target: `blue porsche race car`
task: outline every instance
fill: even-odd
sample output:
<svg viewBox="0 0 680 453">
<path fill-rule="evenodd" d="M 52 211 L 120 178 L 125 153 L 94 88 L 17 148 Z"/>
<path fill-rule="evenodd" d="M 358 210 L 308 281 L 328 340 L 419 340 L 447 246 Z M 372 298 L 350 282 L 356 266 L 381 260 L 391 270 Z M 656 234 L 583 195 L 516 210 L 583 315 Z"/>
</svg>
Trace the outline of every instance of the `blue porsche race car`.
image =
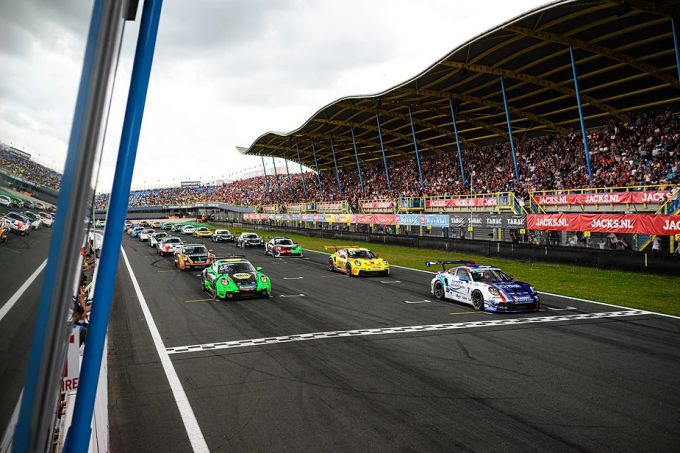
<svg viewBox="0 0 680 453">
<path fill-rule="evenodd" d="M 431 280 L 431 293 L 439 300 L 451 300 L 472 305 L 474 309 L 479 311 L 510 312 L 519 312 L 540 311 L 540 298 L 538 293 L 530 284 L 515 280 L 497 267 L 478 265 L 471 261 L 438 261 L 436 262 L 425 262 L 426 266 L 441 265 L 443 269 Z M 448 264 L 458 264 L 458 266 L 445 269 Z"/>
</svg>

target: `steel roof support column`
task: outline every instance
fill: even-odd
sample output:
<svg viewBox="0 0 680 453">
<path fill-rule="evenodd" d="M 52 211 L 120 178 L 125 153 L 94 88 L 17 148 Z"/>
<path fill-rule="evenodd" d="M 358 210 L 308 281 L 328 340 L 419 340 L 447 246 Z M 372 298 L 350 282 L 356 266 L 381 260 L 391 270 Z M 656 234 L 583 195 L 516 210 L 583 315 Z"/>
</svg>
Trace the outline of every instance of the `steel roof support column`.
<svg viewBox="0 0 680 453">
<path fill-rule="evenodd" d="M 569 48 L 572 68 L 577 104 L 584 147 L 585 157 L 588 176 L 588 180 L 592 180 L 592 174 L 590 162 L 589 150 L 582 108 L 577 72 L 574 55 L 573 47 L 571 45 Z"/>
<path fill-rule="evenodd" d="M 307 197 L 307 194 L 306 183 L 305 183 L 303 167 L 301 161 L 298 142 L 296 142 L 295 146 L 298 160 L 300 167 L 300 172 L 302 181 L 304 196 Z"/>
<path fill-rule="evenodd" d="M 354 128 L 353 127 L 349 130 L 351 130 L 352 139 L 353 143 L 353 147 L 355 155 L 356 162 L 360 185 L 360 191 L 363 195 L 364 191 L 364 187 L 363 178 L 358 155 L 358 151 L 356 143 L 355 138 Z"/>
<path fill-rule="evenodd" d="M 339 194 L 342 198 L 343 193 L 342 190 L 342 185 L 340 180 L 335 151 L 334 150 L 333 140 L 331 138 L 330 140 L 330 144 L 333 158 L 337 182 Z"/>
<path fill-rule="evenodd" d="M 410 104 L 408 108 L 409 117 L 413 140 L 419 177 L 421 189 L 425 189 L 425 185 L 423 177 L 420 159 L 415 130 L 414 127 L 412 112 Z"/>
<path fill-rule="evenodd" d="M 507 100 L 506 94 L 504 77 L 501 77 L 501 82 L 502 94 L 505 110 L 507 123 L 512 156 L 515 174 L 515 181 L 519 183 L 519 176 L 514 142 L 512 132 L 511 122 L 510 117 Z"/>
<path fill-rule="evenodd" d="M 324 195 L 323 190 L 320 172 L 316 155 L 316 152 L 314 143 L 312 141 L 312 147 L 313 155 L 316 171 L 316 173 L 319 189 L 320 200 L 323 200 Z"/>
<path fill-rule="evenodd" d="M 284 156 L 284 160 L 286 169 L 287 178 L 289 186 L 289 189 L 291 197 L 291 201 L 295 200 L 294 192 L 293 191 L 291 179 L 289 171 L 288 160 Z"/>
<path fill-rule="evenodd" d="M 273 197 L 273 192 L 270 186 L 267 175 L 266 170 L 265 164 L 263 155 L 261 157 L 264 177 L 267 189 L 270 199 L 274 198 Z"/>
<path fill-rule="evenodd" d="M 380 115 L 376 112 L 377 129 L 378 131 L 379 139 L 386 177 L 386 181 L 389 193 L 393 192 L 392 191 L 391 182 L 389 172 L 389 170 L 386 158 L 381 130 L 381 126 L 379 116 Z"/>
<path fill-rule="evenodd" d="M 32 339 L 18 419 L 14 434 L 12 452 L 32 452 L 49 450 L 60 379 L 63 372 L 69 331 L 67 313 L 73 299 L 77 279 L 81 272 L 81 260 L 80 253 L 85 233 L 84 220 L 87 215 L 87 204 L 91 199 L 91 183 L 94 166 L 101 148 L 106 111 L 110 101 L 111 83 L 121 40 L 122 25 L 121 2 L 95 0 L 92 10 L 78 91 L 59 196 L 57 214 L 49 244 L 48 258 L 32 331 Z"/>
<path fill-rule="evenodd" d="M 672 29 L 674 44 L 674 51 L 676 62 L 676 66 L 678 74 L 678 78 L 680 81 L 680 53 L 678 33 L 678 27 L 676 19 L 672 17 L 671 21 Z"/>
<path fill-rule="evenodd" d="M 450 97 L 449 99 L 450 107 L 454 132 L 455 136 L 456 143 L 459 162 L 461 174 L 462 181 L 464 185 L 467 185 L 467 181 L 466 181 L 464 168 L 461 149 L 460 142 L 455 113 L 455 109 L 453 101 Z"/>
<path fill-rule="evenodd" d="M 275 159 L 272 155 L 272 162 L 274 167 L 274 171 L 275 179 L 277 186 L 277 190 L 279 193 L 280 195 L 281 191 L 281 188 L 279 178 L 276 167 Z"/>
<path fill-rule="evenodd" d="M 129 91 L 114 179 L 107 214 L 107 220 L 102 243 L 102 250 L 95 284 L 96 288 L 92 305 L 91 317 L 82 364 L 71 427 L 68 432 L 64 448 L 64 452 L 88 452 L 91 434 L 91 424 L 112 301 L 122 241 L 121 231 L 124 225 L 128 207 L 130 189 L 139 139 L 163 0 L 146 0 L 144 3 Z"/>
</svg>

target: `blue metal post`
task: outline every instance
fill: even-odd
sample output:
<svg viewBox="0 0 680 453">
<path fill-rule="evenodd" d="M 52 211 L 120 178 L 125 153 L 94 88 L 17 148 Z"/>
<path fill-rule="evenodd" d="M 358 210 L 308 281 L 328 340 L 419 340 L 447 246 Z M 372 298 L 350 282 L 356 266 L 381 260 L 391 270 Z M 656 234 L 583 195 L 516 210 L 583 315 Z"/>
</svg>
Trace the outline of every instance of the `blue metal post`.
<svg viewBox="0 0 680 453">
<path fill-rule="evenodd" d="M 363 195 L 364 192 L 364 187 L 363 178 L 358 155 L 358 151 L 355 139 L 354 129 L 352 126 L 351 131 L 353 145 L 356 161 L 360 185 L 360 190 Z"/>
<path fill-rule="evenodd" d="M 284 157 L 285 164 L 287 177 L 288 183 L 289 185 L 289 189 L 291 197 L 292 202 L 295 198 L 293 190 L 292 183 L 289 171 L 288 162 L 287 158 Z"/>
<path fill-rule="evenodd" d="M 336 155 L 334 149 L 333 141 L 334 140 L 330 139 L 330 144 L 333 158 L 336 176 L 336 178 L 338 186 L 339 196 L 342 196 L 342 185 L 340 179 L 339 172 L 337 164 Z"/>
<path fill-rule="evenodd" d="M 96 281 L 96 289 L 92 305 L 91 318 L 82 364 L 72 424 L 67 435 L 64 452 L 88 452 L 91 433 L 91 423 L 113 294 L 122 239 L 121 232 L 123 228 L 127 211 L 131 183 L 141 127 L 162 5 L 162 0 L 146 0 L 144 4 L 129 91 L 114 180 L 107 213 L 107 219 Z"/>
<path fill-rule="evenodd" d="M 307 192 L 303 168 L 301 161 L 298 142 L 296 142 L 296 149 L 297 157 L 300 167 L 300 171 L 303 188 L 304 196 L 307 197 Z"/>
<path fill-rule="evenodd" d="M 505 109 L 507 125 L 508 127 L 509 138 L 511 149 L 515 174 L 515 181 L 519 183 L 519 176 L 514 142 L 512 132 L 510 117 L 507 100 L 505 88 L 505 82 L 503 77 L 501 77 L 501 84 L 503 100 Z"/>
<path fill-rule="evenodd" d="M 423 178 L 421 165 L 417 143 L 411 107 L 409 104 L 408 110 L 414 146 L 416 157 L 417 164 L 420 183 L 421 189 L 424 189 L 425 187 L 424 179 Z"/>
<path fill-rule="evenodd" d="M 314 143 L 312 143 L 312 147 L 313 155 L 316 171 L 317 181 L 318 179 L 319 190 L 320 200 L 323 200 L 324 195 L 323 190 L 322 184 L 319 167 L 318 165 Z"/>
<path fill-rule="evenodd" d="M 592 180 L 592 174 L 590 162 L 589 150 L 582 108 L 577 72 L 574 55 L 573 48 L 572 46 L 569 47 L 574 81 L 576 100 L 577 98 L 577 104 L 584 147 L 588 177 L 589 180 Z"/>
<path fill-rule="evenodd" d="M 277 189 L 280 194 L 281 192 L 281 188 L 279 178 L 276 167 L 275 159 L 276 158 L 272 157 L 272 161 L 274 169 L 275 181 L 277 185 Z"/>
<path fill-rule="evenodd" d="M 384 165 L 387 186 L 390 193 L 392 192 L 391 182 L 390 178 L 388 165 L 387 163 L 383 140 L 381 130 L 381 126 L 378 112 L 377 114 L 376 112 L 377 127 L 382 156 Z"/>
<path fill-rule="evenodd" d="M 678 78 L 680 81 L 680 51 L 678 33 L 676 19 L 672 17 L 671 21 L 674 44 L 674 49 L 676 61 L 676 67 L 678 74 Z"/>
<path fill-rule="evenodd" d="M 266 185 L 268 193 L 271 199 L 272 195 L 273 196 L 270 184 L 268 180 L 264 159 L 264 158 L 262 155 L 261 158 L 263 168 L 263 172 Z"/>
<path fill-rule="evenodd" d="M 461 178 L 464 185 L 467 185 L 467 181 L 466 181 L 464 168 L 461 149 L 459 135 L 458 131 L 454 105 L 453 100 L 449 98 L 451 114 L 456 143 L 459 162 L 461 174 Z"/>
</svg>

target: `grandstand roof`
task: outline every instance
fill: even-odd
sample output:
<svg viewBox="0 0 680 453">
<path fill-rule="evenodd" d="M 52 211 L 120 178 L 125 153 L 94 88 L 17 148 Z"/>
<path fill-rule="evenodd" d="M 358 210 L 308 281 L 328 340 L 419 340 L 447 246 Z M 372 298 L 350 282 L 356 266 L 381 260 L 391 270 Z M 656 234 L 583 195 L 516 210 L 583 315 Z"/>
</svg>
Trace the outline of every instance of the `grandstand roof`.
<svg viewBox="0 0 680 453">
<path fill-rule="evenodd" d="M 579 126 L 569 47 L 574 49 L 586 127 L 592 127 L 613 119 L 626 122 L 631 111 L 677 105 L 680 100 L 680 84 L 675 59 L 671 17 L 679 17 L 680 0 L 657 1 L 637 0 L 561 0 L 537 8 L 492 29 L 463 44 L 419 74 L 399 85 L 377 94 L 342 98 L 320 109 L 297 129 L 288 133 L 269 132 L 262 135 L 248 148 L 239 150 L 248 155 L 282 157 L 297 162 L 296 143 L 299 148 L 301 163 L 315 169 L 312 147 L 314 143 L 321 172 L 333 170 L 332 141 L 339 167 L 356 165 L 351 133 L 353 127 L 362 166 L 377 163 L 382 160 L 376 122 L 378 113 L 387 157 L 394 159 L 415 156 L 409 116 L 409 105 L 412 111 L 419 151 L 424 154 L 450 152 L 456 149 L 449 100 L 454 102 L 461 146 L 468 147 L 509 140 L 499 77 L 504 76 L 514 138 L 563 132 Z"/>
</svg>

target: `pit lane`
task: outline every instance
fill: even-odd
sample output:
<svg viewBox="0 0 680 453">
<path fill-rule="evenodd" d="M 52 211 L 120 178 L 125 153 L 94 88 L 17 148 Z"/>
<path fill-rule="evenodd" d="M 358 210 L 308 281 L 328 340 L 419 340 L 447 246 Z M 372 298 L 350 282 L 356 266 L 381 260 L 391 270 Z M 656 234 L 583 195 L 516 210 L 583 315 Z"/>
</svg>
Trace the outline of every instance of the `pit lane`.
<svg viewBox="0 0 680 453">
<path fill-rule="evenodd" d="M 680 439 L 680 398 L 674 387 L 680 367 L 680 320 L 642 313 L 619 317 L 613 314 L 624 309 L 543 295 L 543 312 L 528 314 L 491 314 L 472 312 L 468 306 L 435 301 L 427 291 L 432 274 L 393 267 L 391 278 L 351 278 L 325 270 L 325 254 L 307 252 L 305 259 L 264 257 L 261 249 L 237 249 L 233 245 L 205 242 L 219 255 L 244 254 L 272 278 L 273 298 L 216 303 L 199 290 L 198 271 L 176 272 L 170 258 L 161 258 L 144 244 L 126 237 L 123 246 L 167 350 L 183 347 L 330 332 L 564 316 L 563 321 L 507 323 L 467 329 L 389 332 L 383 335 L 346 337 L 324 336 L 306 341 L 257 344 L 236 348 L 203 348 L 170 356 L 210 450 L 326 451 L 449 450 L 671 450 Z M 187 437 L 137 303 L 127 270 L 121 265 L 110 331 L 111 450 L 122 451 L 146 444 L 154 450 L 190 450 Z"/>
</svg>

